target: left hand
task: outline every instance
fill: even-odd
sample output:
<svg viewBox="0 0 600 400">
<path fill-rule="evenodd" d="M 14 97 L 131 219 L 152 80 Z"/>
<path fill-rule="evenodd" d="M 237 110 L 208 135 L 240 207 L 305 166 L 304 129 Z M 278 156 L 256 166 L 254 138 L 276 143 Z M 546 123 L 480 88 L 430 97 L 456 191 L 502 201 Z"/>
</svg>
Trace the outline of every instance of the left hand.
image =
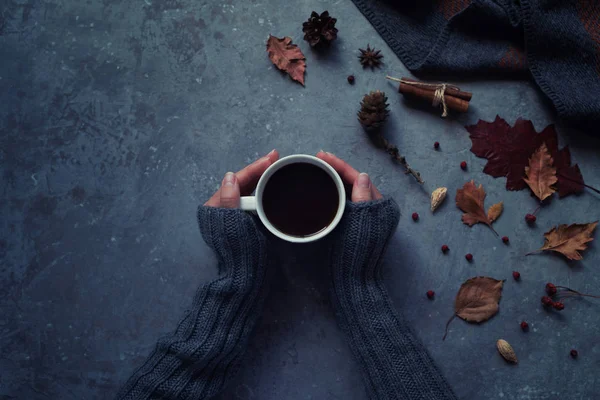
<svg viewBox="0 0 600 400">
<path fill-rule="evenodd" d="M 273 149 L 270 153 L 235 173 L 229 172 L 225 175 L 220 188 L 204 205 L 210 207 L 233 208 L 239 208 L 241 195 L 250 195 L 254 190 L 261 176 L 270 165 L 279 159 L 279 153 Z"/>
</svg>

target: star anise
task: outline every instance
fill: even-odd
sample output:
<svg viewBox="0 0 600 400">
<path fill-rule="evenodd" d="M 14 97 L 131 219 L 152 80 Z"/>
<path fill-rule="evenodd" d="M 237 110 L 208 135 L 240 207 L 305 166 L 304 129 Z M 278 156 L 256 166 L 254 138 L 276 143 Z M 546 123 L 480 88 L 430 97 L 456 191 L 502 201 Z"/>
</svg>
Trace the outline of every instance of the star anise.
<svg viewBox="0 0 600 400">
<path fill-rule="evenodd" d="M 380 50 L 376 50 L 368 45 L 366 49 L 358 49 L 362 53 L 358 57 L 363 67 L 372 67 L 370 68 L 379 67 L 382 63 L 381 59 L 383 58 Z"/>
</svg>

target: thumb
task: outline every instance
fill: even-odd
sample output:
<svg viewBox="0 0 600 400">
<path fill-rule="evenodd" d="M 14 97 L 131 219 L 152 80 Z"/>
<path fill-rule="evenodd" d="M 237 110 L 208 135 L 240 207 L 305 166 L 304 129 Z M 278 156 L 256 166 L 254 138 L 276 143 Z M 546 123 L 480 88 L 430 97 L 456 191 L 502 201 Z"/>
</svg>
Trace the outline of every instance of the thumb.
<svg viewBox="0 0 600 400">
<path fill-rule="evenodd" d="M 222 182 L 220 193 L 220 207 L 225 208 L 239 208 L 240 204 L 240 188 L 238 180 L 235 174 L 231 172 L 227 172 Z"/>
<path fill-rule="evenodd" d="M 364 202 L 372 200 L 371 183 L 369 176 L 365 173 L 360 173 L 356 179 L 353 186 L 351 198 L 353 202 Z"/>
</svg>

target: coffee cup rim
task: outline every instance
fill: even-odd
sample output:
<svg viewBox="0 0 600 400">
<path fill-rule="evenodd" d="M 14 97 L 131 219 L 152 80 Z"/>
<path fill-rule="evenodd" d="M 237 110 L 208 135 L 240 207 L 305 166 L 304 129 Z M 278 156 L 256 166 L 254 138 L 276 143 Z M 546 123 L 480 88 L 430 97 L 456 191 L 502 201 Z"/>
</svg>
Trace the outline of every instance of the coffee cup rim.
<svg viewBox="0 0 600 400">
<path fill-rule="evenodd" d="M 306 243 L 315 241 L 324 237 L 333 231 L 340 221 L 344 213 L 346 201 L 346 195 L 344 185 L 340 176 L 334 168 L 324 161 L 314 156 L 305 154 L 295 154 L 281 158 L 268 167 L 259 180 L 255 193 L 256 199 L 256 211 L 260 220 L 269 231 L 276 236 L 284 240 L 295 243 Z M 270 178 L 278 170 L 287 165 L 305 162 L 319 167 L 328 173 L 335 183 L 338 191 L 338 208 L 335 216 L 329 225 L 320 231 L 312 235 L 303 237 L 293 236 L 285 233 L 277 229 L 268 219 L 264 211 L 262 200 L 264 189 Z"/>
</svg>

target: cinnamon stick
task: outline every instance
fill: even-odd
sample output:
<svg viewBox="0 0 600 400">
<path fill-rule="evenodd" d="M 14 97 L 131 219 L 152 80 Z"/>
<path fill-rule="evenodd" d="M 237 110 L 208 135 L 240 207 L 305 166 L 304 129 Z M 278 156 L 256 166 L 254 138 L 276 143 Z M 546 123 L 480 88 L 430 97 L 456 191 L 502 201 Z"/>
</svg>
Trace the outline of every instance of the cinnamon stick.
<svg viewBox="0 0 600 400">
<path fill-rule="evenodd" d="M 445 91 L 445 94 L 462 99 L 468 101 L 470 101 L 472 97 L 472 93 L 470 92 L 462 91 L 459 89 L 452 87 L 447 87 Z M 417 84 L 422 82 L 405 77 L 403 77 L 400 79 L 409 82 L 417 83 Z M 427 90 L 435 91 L 435 88 L 433 88 L 421 86 L 420 88 Z"/>
<path fill-rule="evenodd" d="M 433 103 L 435 90 L 430 90 L 407 84 L 401 82 L 399 86 L 399 92 L 406 96 L 423 99 Z M 447 94 L 448 90 L 447 88 L 445 96 L 444 94 L 444 99 L 448 108 L 451 110 L 464 113 L 467 112 L 469 106 L 469 102 L 460 98 L 452 96 Z"/>
</svg>

